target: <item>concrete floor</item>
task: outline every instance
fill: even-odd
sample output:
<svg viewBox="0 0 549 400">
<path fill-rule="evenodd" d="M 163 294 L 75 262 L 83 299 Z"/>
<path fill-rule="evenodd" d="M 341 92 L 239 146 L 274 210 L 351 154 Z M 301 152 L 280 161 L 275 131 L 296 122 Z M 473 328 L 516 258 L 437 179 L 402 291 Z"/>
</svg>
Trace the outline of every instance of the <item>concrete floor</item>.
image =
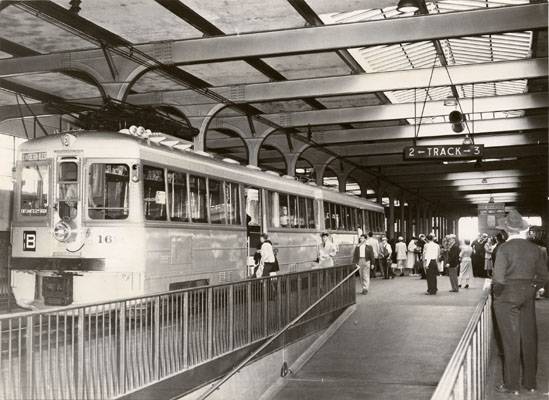
<svg viewBox="0 0 549 400">
<path fill-rule="evenodd" d="M 275 398 L 280 400 L 367 399 L 429 399 L 451 356 L 481 295 L 484 279 L 475 279 L 470 289 L 463 289 L 458 293 L 449 293 L 450 285 L 447 277 L 439 277 L 438 282 L 439 293 L 435 296 L 425 296 L 426 281 L 413 277 L 398 277 L 393 280 L 373 279 L 369 295 L 357 296 L 357 310 L 338 331 L 301 370 L 290 376 L 287 383 Z"/>
<path fill-rule="evenodd" d="M 501 357 L 494 351 L 491 365 L 489 371 L 488 383 L 487 400 L 521 399 L 536 400 L 549 400 L 549 299 L 546 298 L 536 301 L 536 309 L 538 328 L 538 356 L 537 393 L 522 392 L 519 397 L 498 393 L 494 391 L 495 386 L 503 382 L 501 361 Z"/>
</svg>

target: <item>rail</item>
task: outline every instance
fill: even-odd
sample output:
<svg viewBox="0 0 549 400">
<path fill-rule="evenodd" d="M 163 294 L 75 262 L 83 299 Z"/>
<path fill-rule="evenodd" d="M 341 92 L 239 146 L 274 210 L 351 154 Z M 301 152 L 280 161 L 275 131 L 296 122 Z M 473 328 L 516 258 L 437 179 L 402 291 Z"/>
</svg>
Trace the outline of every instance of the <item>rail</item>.
<svg viewBox="0 0 549 400">
<path fill-rule="evenodd" d="M 492 301 L 489 288 L 485 286 L 483 295 L 476 307 L 472 316 L 441 378 L 430 400 L 459 400 L 463 399 L 472 400 L 486 399 L 486 388 L 487 374 L 493 337 L 492 320 Z"/>
<path fill-rule="evenodd" d="M 221 379 L 210 387 L 205 393 L 201 395 L 200 400 L 205 400 L 231 378 L 235 374 L 238 372 L 272 343 L 282 335 L 289 329 L 294 326 L 311 311 L 340 287 L 352 278 L 359 269 L 359 266 L 353 270 L 340 282 L 333 288 L 317 300 L 305 310 L 296 317 L 277 333 L 274 335 L 257 349 L 249 355 Z"/>
<path fill-rule="evenodd" d="M 281 275 L 189 289 L 100 303 L 5 315 L 0 318 L 0 399 L 111 399 L 132 392 L 236 350 L 261 342 L 275 334 L 328 292 L 336 294 L 302 319 L 303 323 L 344 308 L 355 302 L 355 285 L 337 285 L 354 269 L 351 265 Z"/>
</svg>

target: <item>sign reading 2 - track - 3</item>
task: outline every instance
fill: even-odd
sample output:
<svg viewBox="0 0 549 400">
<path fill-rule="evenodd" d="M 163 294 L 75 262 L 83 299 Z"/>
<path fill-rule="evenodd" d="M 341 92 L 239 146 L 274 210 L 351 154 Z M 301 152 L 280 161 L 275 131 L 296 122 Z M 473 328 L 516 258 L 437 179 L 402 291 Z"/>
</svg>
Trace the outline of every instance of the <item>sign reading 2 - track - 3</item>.
<svg viewBox="0 0 549 400">
<path fill-rule="evenodd" d="M 405 147 L 403 156 L 405 160 L 423 160 L 427 159 L 440 160 L 447 160 L 464 159 L 479 158 L 483 156 L 484 150 L 484 145 L 458 145 L 442 145 L 420 146 L 413 146 Z"/>
</svg>

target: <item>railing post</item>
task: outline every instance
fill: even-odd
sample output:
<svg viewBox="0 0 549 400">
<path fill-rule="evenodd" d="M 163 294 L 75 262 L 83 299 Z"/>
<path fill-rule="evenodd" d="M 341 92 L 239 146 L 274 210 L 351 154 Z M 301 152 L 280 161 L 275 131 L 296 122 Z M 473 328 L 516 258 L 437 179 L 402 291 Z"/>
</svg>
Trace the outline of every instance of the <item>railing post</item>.
<svg viewBox="0 0 549 400">
<path fill-rule="evenodd" d="M 228 303 L 229 301 L 229 350 L 233 351 L 234 347 L 234 325 L 235 327 L 234 320 L 234 285 L 230 285 L 229 288 Z"/>
<path fill-rule="evenodd" d="M 302 299 L 301 287 L 302 283 L 301 278 L 301 274 L 297 275 L 297 305 L 298 309 L 297 310 L 297 314 L 298 316 L 301 312 L 301 297 Z"/>
<path fill-rule="evenodd" d="M 285 314 L 286 318 L 284 322 L 286 324 L 291 321 L 290 310 L 291 310 L 290 306 L 291 296 L 291 283 L 290 276 L 286 276 L 285 283 L 286 289 L 286 293 L 285 304 L 286 312 Z"/>
<path fill-rule="evenodd" d="M 252 281 L 248 281 L 247 284 L 247 332 L 248 344 L 252 342 L 252 288 Z"/>
<path fill-rule="evenodd" d="M 189 323 L 189 292 L 185 291 L 183 294 L 183 339 L 182 337 L 183 343 L 183 366 L 185 369 L 188 368 L 189 362 L 189 358 L 188 354 L 189 348 L 189 331 L 188 327 Z"/>
<path fill-rule="evenodd" d="M 312 273 L 309 271 L 307 274 L 308 283 L 307 292 L 308 290 L 307 299 L 307 307 L 312 304 L 312 283 L 311 278 L 312 280 Z"/>
<path fill-rule="evenodd" d="M 125 380 L 126 372 L 126 303 L 124 300 L 121 304 L 119 315 L 119 373 L 119 394 L 122 394 L 126 392 L 126 378 Z"/>
<path fill-rule="evenodd" d="M 26 382 L 26 392 L 25 399 L 34 399 L 33 364 L 33 315 L 26 317 Z M 21 343 L 18 345 L 21 346 Z M 41 349 L 38 350 L 41 351 Z"/>
<path fill-rule="evenodd" d="M 207 357 L 209 360 L 212 356 L 213 350 L 213 288 L 209 287 L 207 290 Z"/>
<path fill-rule="evenodd" d="M 158 380 L 160 376 L 160 367 L 159 369 L 160 363 L 160 296 L 156 296 L 154 299 L 154 318 L 153 316 L 154 324 L 154 337 L 153 341 L 154 345 L 154 357 L 153 372 L 154 380 Z"/>
<path fill-rule="evenodd" d="M 268 337 L 268 286 L 270 278 L 266 278 L 262 280 L 262 288 L 263 318 L 263 331 L 264 337 Z"/>
<path fill-rule="evenodd" d="M 78 328 L 77 363 L 77 380 L 76 391 L 78 399 L 84 399 L 84 389 L 85 385 L 84 378 L 85 359 L 84 344 L 85 337 L 84 333 L 85 319 L 84 309 L 80 308 L 78 311 L 78 322 L 77 324 Z"/>
<path fill-rule="evenodd" d="M 278 321 L 277 329 L 279 329 L 283 326 L 282 315 L 282 292 L 281 288 L 282 284 L 282 277 L 278 277 L 276 282 L 277 282 L 276 304 L 277 309 Z"/>
</svg>

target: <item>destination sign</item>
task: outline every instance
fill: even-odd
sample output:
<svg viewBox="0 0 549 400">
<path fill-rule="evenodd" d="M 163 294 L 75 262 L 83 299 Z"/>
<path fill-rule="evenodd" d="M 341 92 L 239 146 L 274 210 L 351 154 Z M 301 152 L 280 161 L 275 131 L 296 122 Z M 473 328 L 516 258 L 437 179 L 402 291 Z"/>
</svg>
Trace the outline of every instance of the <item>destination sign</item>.
<svg viewBox="0 0 549 400">
<path fill-rule="evenodd" d="M 47 156 L 47 152 L 34 152 L 30 153 L 23 153 L 22 156 L 23 161 L 37 161 L 46 160 Z"/>
<path fill-rule="evenodd" d="M 484 150 L 484 145 L 463 145 L 458 144 L 454 145 L 443 145 L 421 146 L 410 146 L 404 148 L 404 160 L 423 160 L 427 159 L 442 160 L 468 159 L 482 157 Z"/>
</svg>

